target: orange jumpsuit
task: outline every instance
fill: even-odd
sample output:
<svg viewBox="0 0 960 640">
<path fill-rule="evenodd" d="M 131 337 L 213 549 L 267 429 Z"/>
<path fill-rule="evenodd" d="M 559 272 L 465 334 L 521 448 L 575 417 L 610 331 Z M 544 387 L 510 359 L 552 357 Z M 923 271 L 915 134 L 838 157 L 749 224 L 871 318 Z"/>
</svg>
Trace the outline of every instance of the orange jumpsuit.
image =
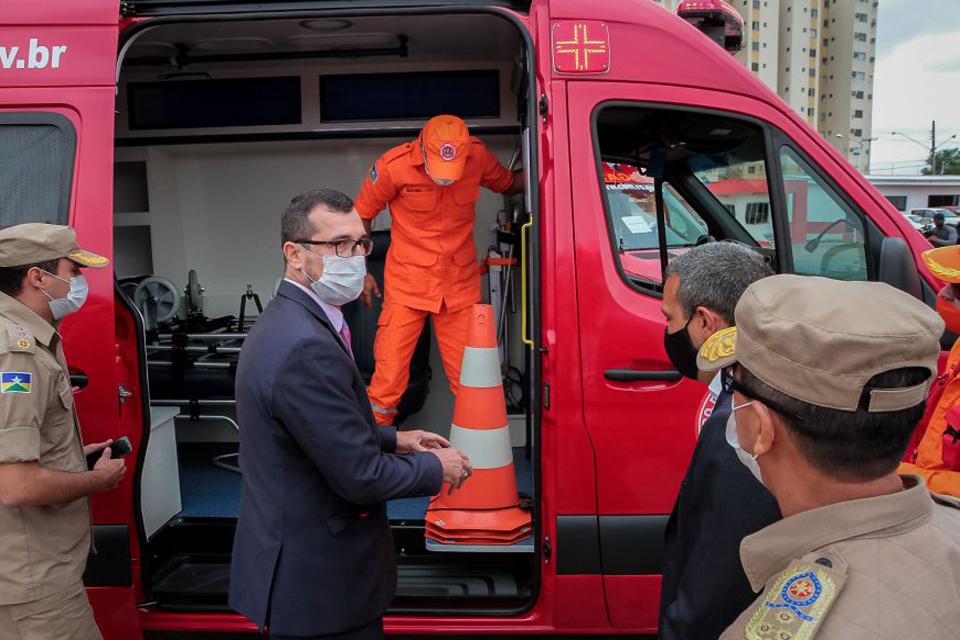
<svg viewBox="0 0 960 640">
<path fill-rule="evenodd" d="M 960 497 L 960 470 L 952 470 L 942 459 L 943 443 L 943 436 L 948 426 L 946 416 L 948 412 L 960 402 L 960 339 L 951 350 L 943 374 L 936 380 L 935 385 L 946 385 L 932 414 L 917 449 L 917 455 L 914 463 L 902 463 L 898 471 L 901 474 L 917 474 L 924 477 L 931 492 Z"/>
<path fill-rule="evenodd" d="M 472 233 L 480 185 L 498 193 L 506 191 L 513 185 L 513 174 L 503 166 L 478 138 L 471 137 L 463 176 L 452 185 L 438 187 L 425 172 L 423 155 L 419 141 L 405 143 L 390 150 L 379 158 L 365 179 L 354 205 L 364 220 L 372 220 L 389 204 L 392 221 L 391 244 L 385 267 L 384 302 L 374 348 L 376 367 L 368 392 L 378 425 L 392 424 L 396 408 L 409 382 L 409 364 L 427 315 L 431 316 L 452 394 L 457 394 L 470 310 L 480 299 L 480 272 Z"/>
</svg>

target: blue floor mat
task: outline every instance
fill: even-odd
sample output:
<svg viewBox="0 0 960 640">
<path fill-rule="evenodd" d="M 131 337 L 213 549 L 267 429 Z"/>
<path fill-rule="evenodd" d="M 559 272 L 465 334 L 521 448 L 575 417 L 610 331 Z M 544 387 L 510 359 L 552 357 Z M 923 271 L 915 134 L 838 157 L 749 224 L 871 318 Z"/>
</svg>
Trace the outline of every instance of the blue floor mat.
<svg viewBox="0 0 960 640">
<path fill-rule="evenodd" d="M 238 514 L 241 479 L 241 475 L 213 466 L 212 461 L 214 456 L 236 452 L 237 444 L 210 444 L 180 443 L 178 449 L 182 502 L 181 517 L 210 518 L 236 518 Z M 422 520 L 426 511 L 429 497 L 419 497 L 389 501 L 388 513 L 391 520 Z M 533 478 L 531 461 L 527 459 L 523 448 L 514 448 L 514 459 L 519 493 L 531 495 Z"/>
</svg>

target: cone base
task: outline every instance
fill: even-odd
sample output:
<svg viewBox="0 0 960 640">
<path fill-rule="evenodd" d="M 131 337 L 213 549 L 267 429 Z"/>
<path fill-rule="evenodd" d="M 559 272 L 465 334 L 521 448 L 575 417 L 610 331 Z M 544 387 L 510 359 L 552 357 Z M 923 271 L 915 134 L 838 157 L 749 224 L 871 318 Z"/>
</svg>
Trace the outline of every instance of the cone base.
<svg viewBox="0 0 960 640">
<path fill-rule="evenodd" d="M 517 507 L 509 507 L 504 509 L 488 510 L 448 510 L 428 509 L 425 518 L 428 536 L 440 542 L 487 544 L 512 544 L 529 536 L 531 529 L 531 514 Z"/>
<path fill-rule="evenodd" d="M 508 540 L 501 540 L 479 537 L 445 538 L 428 532 L 426 538 L 440 544 L 453 545 L 511 546 L 517 544 L 529 538 L 530 532 L 523 533 L 512 539 Z"/>
</svg>

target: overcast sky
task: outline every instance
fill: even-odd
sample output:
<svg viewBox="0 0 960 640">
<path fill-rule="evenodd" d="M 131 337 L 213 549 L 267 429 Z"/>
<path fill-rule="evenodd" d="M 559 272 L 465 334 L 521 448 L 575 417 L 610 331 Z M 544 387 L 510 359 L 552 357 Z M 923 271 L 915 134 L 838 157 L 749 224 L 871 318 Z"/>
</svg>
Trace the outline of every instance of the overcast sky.
<svg viewBox="0 0 960 640">
<path fill-rule="evenodd" d="M 878 138 L 873 144 L 872 169 L 878 173 L 889 173 L 892 162 L 904 163 L 895 166 L 903 169 L 923 162 L 927 155 L 922 146 L 898 136 L 890 136 L 891 131 L 900 131 L 928 144 L 931 120 L 936 120 L 938 142 L 958 133 L 958 138 L 945 146 L 960 146 L 960 0 L 879 0 L 879 7 L 873 114 L 873 135 Z"/>
</svg>

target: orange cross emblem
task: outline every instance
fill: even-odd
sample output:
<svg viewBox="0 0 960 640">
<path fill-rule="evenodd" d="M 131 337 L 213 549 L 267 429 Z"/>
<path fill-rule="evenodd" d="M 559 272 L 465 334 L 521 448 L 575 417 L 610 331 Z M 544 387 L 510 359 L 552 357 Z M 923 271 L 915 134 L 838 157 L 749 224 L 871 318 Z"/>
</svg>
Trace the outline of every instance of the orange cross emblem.
<svg viewBox="0 0 960 640">
<path fill-rule="evenodd" d="M 554 23 L 552 29 L 554 70 L 558 73 L 580 74 L 585 73 L 605 73 L 609 70 L 610 52 L 609 34 L 606 23 L 599 21 L 565 21 Z"/>
</svg>

